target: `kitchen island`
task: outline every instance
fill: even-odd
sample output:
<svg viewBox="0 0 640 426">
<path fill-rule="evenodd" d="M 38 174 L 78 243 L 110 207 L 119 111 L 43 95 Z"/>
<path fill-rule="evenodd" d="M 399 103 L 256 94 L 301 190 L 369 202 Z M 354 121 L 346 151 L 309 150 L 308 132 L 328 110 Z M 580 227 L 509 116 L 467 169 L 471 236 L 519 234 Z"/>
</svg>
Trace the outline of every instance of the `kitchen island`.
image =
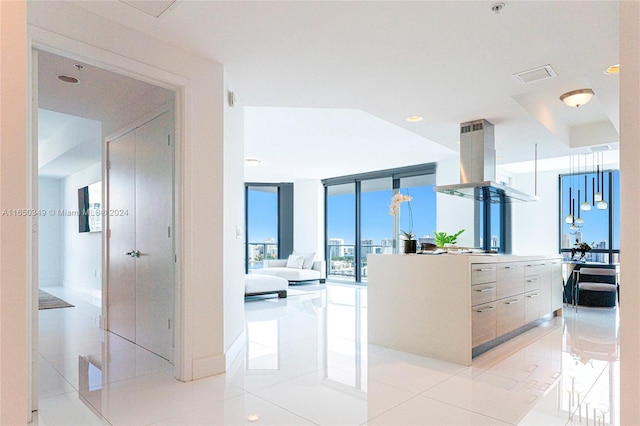
<svg viewBox="0 0 640 426">
<path fill-rule="evenodd" d="M 368 341 L 372 344 L 469 366 L 473 357 L 532 327 L 539 319 L 562 314 L 562 268 L 560 255 L 532 256 L 466 254 L 408 255 L 368 254 Z"/>
</svg>

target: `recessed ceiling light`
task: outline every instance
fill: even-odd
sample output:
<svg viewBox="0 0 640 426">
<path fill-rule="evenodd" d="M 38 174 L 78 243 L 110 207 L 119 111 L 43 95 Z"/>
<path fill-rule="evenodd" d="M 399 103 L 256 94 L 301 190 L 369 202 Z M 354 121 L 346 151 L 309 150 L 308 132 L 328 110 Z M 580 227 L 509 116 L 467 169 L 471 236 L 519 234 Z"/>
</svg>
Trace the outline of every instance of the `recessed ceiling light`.
<svg viewBox="0 0 640 426">
<path fill-rule="evenodd" d="M 78 84 L 81 82 L 80 81 L 77 77 L 66 75 L 58 75 L 57 78 L 61 81 L 65 83 L 72 84 Z"/>
<path fill-rule="evenodd" d="M 245 162 L 246 165 L 250 167 L 257 167 L 261 162 L 260 160 L 256 159 L 246 159 Z"/>
<path fill-rule="evenodd" d="M 248 421 L 251 422 L 255 422 L 259 420 L 260 419 L 259 415 L 255 414 L 250 414 L 247 418 Z"/>
<path fill-rule="evenodd" d="M 618 64 L 616 64 L 609 67 L 605 70 L 605 74 L 614 75 L 619 74 L 620 69 L 620 65 Z"/>
<path fill-rule="evenodd" d="M 406 121 L 411 122 L 418 122 L 423 120 L 423 117 L 419 115 L 411 115 L 406 118 Z"/>
</svg>

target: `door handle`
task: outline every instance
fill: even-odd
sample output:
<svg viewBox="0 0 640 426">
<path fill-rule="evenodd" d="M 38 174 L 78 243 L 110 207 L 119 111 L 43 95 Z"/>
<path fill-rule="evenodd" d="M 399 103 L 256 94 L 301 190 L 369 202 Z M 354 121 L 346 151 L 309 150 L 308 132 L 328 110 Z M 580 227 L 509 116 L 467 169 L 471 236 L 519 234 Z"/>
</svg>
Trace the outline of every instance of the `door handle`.
<svg viewBox="0 0 640 426">
<path fill-rule="evenodd" d="M 125 252 L 124 255 L 126 255 L 130 256 L 134 258 L 136 258 L 140 256 L 140 252 L 136 250 L 132 250 L 134 251 Z"/>
</svg>

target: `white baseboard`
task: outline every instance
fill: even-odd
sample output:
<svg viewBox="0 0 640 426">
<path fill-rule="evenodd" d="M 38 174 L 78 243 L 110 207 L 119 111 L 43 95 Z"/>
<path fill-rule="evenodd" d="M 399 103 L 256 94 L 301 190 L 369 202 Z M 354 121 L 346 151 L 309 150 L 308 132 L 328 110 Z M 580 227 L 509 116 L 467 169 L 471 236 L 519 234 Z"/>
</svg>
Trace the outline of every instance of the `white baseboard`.
<svg viewBox="0 0 640 426">
<path fill-rule="evenodd" d="M 192 365 L 193 376 L 192 379 L 195 380 L 207 377 L 224 373 L 226 364 L 224 359 L 226 358 L 224 354 L 217 355 L 193 360 Z"/>
<path fill-rule="evenodd" d="M 231 366 L 239 355 L 245 351 L 246 339 L 246 332 L 247 331 L 243 330 L 233 343 L 230 346 L 226 352 L 226 371 L 229 371 Z"/>
</svg>

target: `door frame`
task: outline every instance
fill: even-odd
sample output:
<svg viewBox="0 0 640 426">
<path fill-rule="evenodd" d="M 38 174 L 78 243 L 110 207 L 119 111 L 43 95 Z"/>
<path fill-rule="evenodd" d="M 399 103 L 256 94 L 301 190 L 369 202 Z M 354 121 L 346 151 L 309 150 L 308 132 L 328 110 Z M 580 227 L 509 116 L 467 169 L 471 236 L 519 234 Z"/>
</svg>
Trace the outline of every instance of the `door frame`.
<svg viewBox="0 0 640 426">
<path fill-rule="evenodd" d="M 38 93 L 37 64 L 32 64 L 31 53 L 35 49 L 78 60 L 88 64 L 113 71 L 166 89 L 174 92 L 174 196 L 175 250 L 177 261 L 175 267 L 175 353 L 174 376 L 179 380 L 187 380 L 190 367 L 185 364 L 185 353 L 188 349 L 184 343 L 184 328 L 183 315 L 185 298 L 183 292 L 184 260 L 183 235 L 184 225 L 183 216 L 184 170 L 182 166 L 184 155 L 185 122 L 190 122 L 193 114 L 187 106 L 193 103 L 189 79 L 162 69 L 157 68 L 135 60 L 32 25 L 28 25 L 27 41 L 28 61 L 27 67 L 28 107 L 28 135 L 27 154 L 29 161 L 37 162 L 37 107 L 32 106 L 31 93 Z M 27 319 L 34 319 L 28 324 L 27 339 L 30 350 L 27 354 L 28 360 L 27 383 L 37 380 L 37 373 L 31 366 L 37 363 L 38 343 L 37 324 L 38 308 L 38 297 L 32 297 L 28 304 Z M 28 199 L 27 209 L 37 210 L 37 193 L 38 171 L 36 167 L 27 172 L 27 185 L 31 195 Z M 37 408 L 38 395 L 36 386 L 32 386 L 28 399 L 29 417 L 32 410 Z M 36 294 L 38 287 L 37 276 L 27 274 L 27 291 L 29 295 Z M 29 271 L 38 270 L 38 253 L 30 249 L 27 254 L 27 265 L 31 265 Z M 36 234 L 33 238 L 37 239 L 37 228 L 29 223 L 28 232 Z M 103 250 L 102 267 L 105 271 L 105 254 Z M 105 274 L 103 274 L 102 287 L 105 294 Z M 106 160 L 103 154 L 102 170 L 105 170 Z M 103 300 L 103 314 L 106 306 Z M 105 234 L 103 233 L 103 247 Z"/>
</svg>

